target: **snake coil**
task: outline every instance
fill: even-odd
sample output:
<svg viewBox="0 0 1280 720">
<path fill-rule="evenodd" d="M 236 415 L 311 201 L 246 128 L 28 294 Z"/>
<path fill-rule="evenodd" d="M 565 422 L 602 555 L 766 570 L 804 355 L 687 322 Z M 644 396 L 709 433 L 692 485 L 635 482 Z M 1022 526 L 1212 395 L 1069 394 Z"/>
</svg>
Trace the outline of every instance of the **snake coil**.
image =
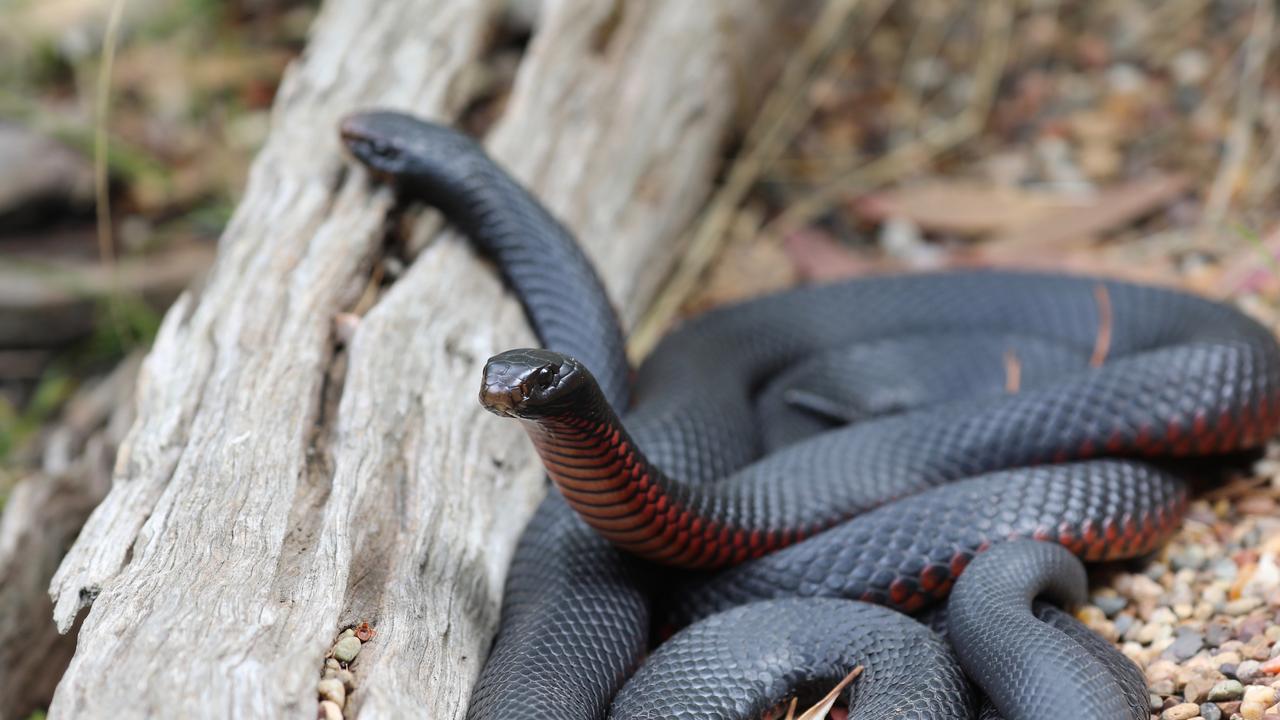
<svg viewBox="0 0 1280 720">
<path fill-rule="evenodd" d="M 943 600 L 980 552 L 1017 538 L 1051 541 L 1087 560 L 1133 557 L 1157 547 L 1175 528 L 1188 498 L 1183 481 L 1163 467 L 1169 459 L 1257 449 L 1280 426 L 1280 351 L 1271 332 L 1229 307 L 1177 292 L 1095 278 L 1015 272 L 967 272 L 869 279 L 793 290 L 706 313 L 671 333 L 639 369 L 630 399 L 621 335 L 604 291 L 570 234 L 470 141 L 448 130 L 395 114 L 373 113 L 347 119 L 343 138 L 356 156 L 411 197 L 436 205 L 496 261 L 521 300 L 545 348 L 499 353 L 486 366 L 480 399 L 491 411 L 522 420 L 560 492 L 548 495 L 519 542 L 504 596 L 502 626 L 468 709 L 468 718 L 604 717 L 612 700 L 615 717 L 657 717 L 653 687 L 681 690 L 688 707 L 723 707 L 724 718 L 756 710 L 721 701 L 746 691 L 729 681 L 730 667 L 692 661 L 691 647 L 709 639 L 713 659 L 766 653 L 719 613 L 778 629 L 815 650 L 812 663 L 767 662 L 758 679 L 770 689 L 801 667 L 825 677 L 858 655 L 850 612 L 892 633 L 906 618 L 849 602 L 856 599 L 915 613 Z M 1053 585 L 1012 587 L 997 573 L 978 575 L 961 607 L 1002 606 Z M 982 677 L 982 615 L 962 614 L 966 629 L 951 637 L 972 676 Z M 941 692 L 892 717 L 970 717 L 970 701 Z M 619 695 L 645 650 L 654 608 L 664 624 L 690 627 L 659 650 Z M 997 676 L 986 677 L 983 688 L 1009 718 L 1021 712 Z M 831 648 L 800 634 L 804 626 L 836 628 L 848 645 Z M 1025 567 L 1070 574 L 1069 563 L 1036 550 Z M 871 707 L 854 683 L 855 712 Z M 667 570 L 629 558 L 630 554 L 683 569 Z M 1113 676 L 1135 671 L 1122 663 L 1105 666 Z M 1098 650 L 1084 639 L 1071 652 Z M 1084 692 L 1106 691 L 1086 678 Z M 1027 655 L 1034 670 L 1048 661 Z"/>
</svg>

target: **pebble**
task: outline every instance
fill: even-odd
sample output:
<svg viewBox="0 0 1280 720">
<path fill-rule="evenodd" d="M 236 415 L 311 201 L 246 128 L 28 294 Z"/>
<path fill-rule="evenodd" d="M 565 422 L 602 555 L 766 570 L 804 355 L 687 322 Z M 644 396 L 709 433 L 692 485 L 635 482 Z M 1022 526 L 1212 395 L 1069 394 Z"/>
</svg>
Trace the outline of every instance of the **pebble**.
<svg viewBox="0 0 1280 720">
<path fill-rule="evenodd" d="M 1204 703 L 1200 705 L 1200 716 L 1205 720 L 1221 720 L 1223 716 L 1222 710 L 1216 705 L 1212 703 Z"/>
<path fill-rule="evenodd" d="M 1192 679 L 1186 682 L 1182 693 L 1185 700 L 1194 703 L 1198 703 L 1207 699 L 1212 689 L 1216 683 L 1215 679 L 1201 677 Z"/>
<path fill-rule="evenodd" d="M 1242 683 L 1247 684 L 1258 678 L 1261 674 L 1261 663 L 1254 660 L 1243 660 L 1237 667 L 1235 673 L 1236 678 Z"/>
<path fill-rule="evenodd" d="M 1152 622 L 1144 625 L 1138 633 L 1135 639 L 1142 644 L 1153 645 L 1162 640 L 1171 638 L 1173 633 L 1172 625 Z"/>
<path fill-rule="evenodd" d="M 1244 692 L 1243 684 L 1237 680 L 1224 680 L 1214 685 L 1207 694 L 1206 699 L 1211 702 L 1222 702 L 1242 699 Z"/>
<path fill-rule="evenodd" d="M 1196 48 L 1188 48 L 1177 53 L 1173 58 L 1170 64 L 1170 69 L 1175 80 L 1178 84 L 1183 86 L 1200 84 L 1208 76 L 1210 69 L 1210 61 L 1204 52 Z"/>
<path fill-rule="evenodd" d="M 1117 614 L 1113 622 L 1116 633 L 1121 636 L 1125 635 L 1135 622 L 1133 616 L 1126 613 Z"/>
<path fill-rule="evenodd" d="M 1145 575 L 1134 575 L 1132 589 L 1133 599 L 1140 602 L 1144 600 L 1158 600 L 1164 593 L 1164 586 Z"/>
<path fill-rule="evenodd" d="M 352 635 L 341 637 L 335 646 L 333 653 L 335 658 L 342 662 L 349 663 L 354 660 L 359 653 L 361 648 L 361 644 L 359 640 Z"/>
<path fill-rule="evenodd" d="M 1189 720 L 1200 714 L 1200 709 L 1198 705 L 1194 703 L 1182 703 L 1173 706 L 1165 710 L 1160 716 L 1161 720 Z"/>
<path fill-rule="evenodd" d="M 1117 616 L 1127 607 L 1128 601 L 1124 598 L 1117 595 L 1098 595 L 1092 598 L 1093 605 L 1102 611 L 1108 619 L 1118 620 Z M 1131 622 L 1133 616 L 1129 616 Z"/>
<path fill-rule="evenodd" d="M 1092 605 L 1084 605 L 1077 610 L 1076 615 L 1077 619 L 1083 623 L 1096 631 L 1098 627 L 1106 621 L 1107 617 L 1101 609 Z"/>
<path fill-rule="evenodd" d="M 1218 578 L 1229 581 L 1234 580 L 1238 572 L 1236 564 L 1230 558 L 1224 558 L 1215 562 L 1212 567 L 1213 572 Z"/>
<path fill-rule="evenodd" d="M 1199 570 L 1206 564 L 1207 558 L 1203 547 L 1197 544 L 1193 544 L 1176 554 L 1170 558 L 1170 564 L 1175 571 L 1186 569 Z"/>
<path fill-rule="evenodd" d="M 1262 599 L 1255 597 L 1243 597 L 1226 603 L 1223 608 L 1224 612 L 1230 615 L 1239 616 L 1245 615 L 1261 606 L 1263 602 Z"/>
<path fill-rule="evenodd" d="M 1204 643 L 1204 638 L 1200 633 L 1193 631 L 1179 631 L 1173 643 L 1167 651 L 1180 661 L 1184 661 L 1189 659 L 1199 652 Z"/>
<path fill-rule="evenodd" d="M 343 715 L 342 710 L 337 704 L 327 700 L 320 702 L 320 714 L 323 720 L 343 720 Z"/>
<path fill-rule="evenodd" d="M 1276 689 L 1264 686 L 1251 685 L 1245 688 L 1242 703 L 1240 707 L 1240 713 L 1245 720 L 1262 720 L 1264 712 L 1276 701 Z"/>
<path fill-rule="evenodd" d="M 1143 72 L 1135 66 L 1127 63 L 1118 63 L 1107 70 L 1107 80 L 1111 91 L 1117 94 L 1134 94 L 1139 92 L 1145 87 L 1147 79 Z"/>
<path fill-rule="evenodd" d="M 1215 647 L 1219 647 L 1225 642 L 1231 638 L 1232 628 L 1225 623 L 1219 622 L 1212 622 L 1205 629 L 1205 640 L 1208 645 Z"/>
<path fill-rule="evenodd" d="M 346 694 L 346 690 L 342 681 L 336 678 L 322 679 L 317 686 L 317 692 L 322 699 L 333 702 L 340 708 L 345 705 Z"/>
</svg>

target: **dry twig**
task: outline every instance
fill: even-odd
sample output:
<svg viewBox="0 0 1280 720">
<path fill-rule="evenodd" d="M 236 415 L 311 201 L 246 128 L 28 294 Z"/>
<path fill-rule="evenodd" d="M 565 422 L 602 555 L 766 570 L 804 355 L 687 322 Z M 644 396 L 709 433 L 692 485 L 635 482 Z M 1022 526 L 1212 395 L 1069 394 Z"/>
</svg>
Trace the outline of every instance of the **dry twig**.
<svg viewBox="0 0 1280 720">
<path fill-rule="evenodd" d="M 1200 230 L 1202 242 L 1221 228 L 1232 198 L 1242 179 L 1250 148 L 1262 90 L 1263 72 L 1269 50 L 1275 18 L 1273 0 L 1257 0 L 1251 30 L 1244 49 L 1244 67 L 1237 91 L 1236 110 L 1226 142 L 1226 150 L 1208 195 Z"/>
<path fill-rule="evenodd" d="M 802 99 L 812 77 L 825 63 L 842 38 L 852 16 L 862 0 L 828 0 L 812 28 L 784 69 L 781 77 L 746 136 L 742 153 L 730 169 L 727 179 L 708 204 L 691 237 L 684 245 L 686 249 L 672 275 L 630 337 L 629 350 L 633 357 L 641 357 L 649 351 L 674 317 L 716 254 L 738 208 L 750 189 L 769 166 L 778 159 L 794 135 L 809 116 L 812 107 Z"/>
</svg>

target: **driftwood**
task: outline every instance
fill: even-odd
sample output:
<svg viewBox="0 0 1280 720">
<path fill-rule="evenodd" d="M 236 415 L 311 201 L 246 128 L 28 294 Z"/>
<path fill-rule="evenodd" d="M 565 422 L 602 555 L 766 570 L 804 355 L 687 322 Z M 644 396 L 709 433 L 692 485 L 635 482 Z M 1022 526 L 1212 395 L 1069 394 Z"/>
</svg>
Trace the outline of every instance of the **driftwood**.
<svg viewBox="0 0 1280 720">
<path fill-rule="evenodd" d="M 388 105 L 441 119 L 458 116 L 502 2 L 475 0 L 330 0 L 318 18 L 306 57 L 288 72 L 277 102 L 271 136 L 252 169 L 246 196 L 222 239 L 214 267 L 202 290 L 178 298 L 140 374 L 136 421 L 121 447 L 110 493 L 92 515 L 52 581 L 56 621 L 65 630 L 83 616 L 75 655 L 55 693 L 51 716 L 316 717 L 316 687 L 327 651 L 342 628 L 367 620 L 378 632 L 350 667 L 357 677 L 347 716 L 459 718 L 495 628 L 502 584 L 515 539 L 545 488 L 535 460 L 516 427 L 486 415 L 474 400 L 481 365 L 492 352 L 533 342 L 518 306 L 464 243 L 448 232 L 412 258 L 396 258 L 382 228 L 392 198 L 341 158 L 334 130 L 339 117 L 352 109 Z M 767 81 L 766 60 L 785 40 L 772 25 L 782 3 L 562 0 L 544 3 L 502 117 L 486 145 L 579 234 L 628 322 L 645 306 L 674 256 L 676 240 L 709 189 L 737 104 Z"/>
</svg>

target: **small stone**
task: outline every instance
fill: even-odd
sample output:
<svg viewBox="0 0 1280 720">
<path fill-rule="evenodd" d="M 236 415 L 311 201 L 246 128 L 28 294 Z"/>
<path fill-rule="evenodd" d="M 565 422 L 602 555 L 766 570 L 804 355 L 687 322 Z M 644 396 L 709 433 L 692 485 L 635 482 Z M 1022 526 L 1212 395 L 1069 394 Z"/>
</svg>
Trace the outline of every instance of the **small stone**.
<svg viewBox="0 0 1280 720">
<path fill-rule="evenodd" d="M 1261 606 L 1263 601 L 1259 598 L 1253 597 L 1243 597 L 1227 602 L 1224 606 L 1223 611 L 1229 615 L 1238 616 L 1245 615 Z"/>
<path fill-rule="evenodd" d="M 1198 677 L 1189 680 L 1185 685 L 1183 689 L 1183 696 L 1185 700 L 1195 703 L 1199 703 L 1205 700 L 1215 685 L 1215 680 L 1208 678 Z"/>
<path fill-rule="evenodd" d="M 343 716 L 342 709 L 336 704 L 331 701 L 326 700 L 319 703 L 320 708 L 319 715 L 324 720 L 343 720 Z"/>
<path fill-rule="evenodd" d="M 331 669 L 336 670 L 341 669 L 341 665 L 336 659 L 332 658 L 328 658 L 325 662 L 325 667 Z"/>
<path fill-rule="evenodd" d="M 1106 615 L 1099 607 L 1091 605 L 1084 605 L 1076 611 L 1076 618 L 1092 629 L 1095 629 L 1107 620 Z"/>
<path fill-rule="evenodd" d="M 1261 676 L 1261 663 L 1253 660 L 1245 660 L 1238 664 L 1235 673 L 1236 678 L 1242 683 L 1247 684 Z"/>
<path fill-rule="evenodd" d="M 1149 689 L 1152 694 L 1163 696 L 1171 696 L 1175 691 L 1175 685 L 1173 679 L 1161 679 L 1163 680 L 1154 681 L 1149 685 Z"/>
<path fill-rule="evenodd" d="M 1223 622 L 1215 622 L 1209 624 L 1205 629 L 1205 641 L 1209 646 L 1218 647 L 1230 639 L 1232 630 L 1230 626 Z"/>
<path fill-rule="evenodd" d="M 1221 720 L 1223 715 L 1221 709 L 1216 705 L 1212 703 L 1202 703 L 1200 706 L 1200 716 L 1205 720 Z"/>
<path fill-rule="evenodd" d="M 1244 692 L 1243 684 L 1237 680 L 1224 680 L 1214 685 L 1207 694 L 1206 699 L 1211 702 L 1222 702 L 1242 699 Z"/>
<path fill-rule="evenodd" d="M 340 638 L 334 648 L 333 654 L 335 658 L 342 662 L 349 663 L 354 660 L 359 653 L 361 648 L 361 643 L 353 634 Z"/>
<path fill-rule="evenodd" d="M 1224 665 L 1230 665 L 1234 668 L 1242 659 L 1238 652 L 1228 651 L 1224 651 L 1212 657 L 1212 662 L 1220 667 Z"/>
<path fill-rule="evenodd" d="M 1210 68 L 1210 61 L 1204 52 L 1195 48 L 1189 48 L 1181 51 L 1174 56 L 1170 65 L 1171 72 L 1176 82 L 1180 85 L 1196 85 L 1203 81 L 1208 75 Z"/>
<path fill-rule="evenodd" d="M 1199 715 L 1200 711 L 1199 706 L 1193 703 L 1181 703 L 1168 708 L 1160 715 L 1161 720 L 1189 720 Z"/>
<path fill-rule="evenodd" d="M 1171 638 L 1173 631 L 1172 625 L 1152 622 L 1145 625 L 1137 634 L 1136 640 L 1141 643 L 1148 645 L 1154 645 L 1162 640 Z"/>
<path fill-rule="evenodd" d="M 1280 657 L 1272 657 L 1272 658 L 1262 663 L 1259 669 L 1261 673 L 1272 675 L 1280 674 Z"/>
<path fill-rule="evenodd" d="M 1234 562 L 1229 558 L 1223 558 L 1213 563 L 1212 570 L 1215 576 L 1223 580 L 1230 581 L 1234 580 L 1238 572 L 1238 568 Z"/>
<path fill-rule="evenodd" d="M 1193 544 L 1176 554 L 1170 558 L 1170 564 L 1176 572 L 1184 569 L 1199 570 L 1206 564 L 1207 558 L 1203 546 Z"/>
<path fill-rule="evenodd" d="M 348 692 L 355 688 L 355 676 L 351 671 L 343 669 L 338 671 L 334 677 L 341 681 Z"/>
<path fill-rule="evenodd" d="M 1137 600 L 1157 600 L 1164 592 L 1164 587 L 1146 575 L 1134 575 L 1132 583 L 1132 595 Z"/>
<path fill-rule="evenodd" d="M 1193 618 L 1202 622 L 1210 619 L 1214 613 L 1214 605 L 1203 600 L 1194 604 L 1192 615 Z"/>
<path fill-rule="evenodd" d="M 354 628 L 347 628 L 340 633 L 338 640 L 344 639 L 348 637 L 352 637 L 356 634 Z"/>
<path fill-rule="evenodd" d="M 1240 709 L 1240 713 L 1245 720 L 1261 720 L 1265 712 L 1276 700 L 1276 689 L 1264 686 L 1251 685 L 1245 688 L 1243 699 Z"/>
<path fill-rule="evenodd" d="M 1159 712 L 1163 705 L 1163 699 L 1159 694 L 1153 693 L 1149 693 L 1149 707 L 1152 712 Z"/>
<path fill-rule="evenodd" d="M 1111 91 L 1117 94 L 1135 94 L 1141 91 L 1146 83 L 1146 77 L 1140 69 L 1133 65 L 1125 63 L 1118 63 L 1107 70 L 1107 80 Z"/>
<path fill-rule="evenodd" d="M 1127 607 L 1128 603 L 1124 598 L 1114 595 L 1097 595 L 1092 598 L 1093 604 L 1098 608 L 1110 619 L 1116 619 L 1116 616 Z"/>
<path fill-rule="evenodd" d="M 1241 650 L 1242 655 L 1251 659 L 1261 661 L 1267 661 L 1270 657 L 1270 646 L 1265 636 L 1259 634 L 1255 636 L 1248 642 L 1244 646 Z"/>
<path fill-rule="evenodd" d="M 1127 613 L 1121 613 L 1116 615 L 1113 624 L 1116 631 L 1117 635 L 1124 636 L 1134 624 L 1135 620 L 1133 616 Z"/>
<path fill-rule="evenodd" d="M 317 691 L 321 699 L 333 702 L 340 708 L 345 705 L 346 691 L 342 681 L 335 678 L 321 680 L 317 686 Z"/>
<path fill-rule="evenodd" d="M 1180 631 L 1168 651 L 1178 660 L 1183 661 L 1187 660 L 1196 654 L 1203 646 L 1203 636 L 1199 633 L 1193 631 L 1185 632 Z"/>
<path fill-rule="evenodd" d="M 1254 615 L 1247 618 L 1240 622 L 1236 629 L 1236 637 L 1241 640 L 1246 642 L 1251 641 L 1256 637 L 1261 636 L 1265 643 L 1265 637 L 1264 633 L 1268 624 L 1267 618 Z"/>
</svg>

